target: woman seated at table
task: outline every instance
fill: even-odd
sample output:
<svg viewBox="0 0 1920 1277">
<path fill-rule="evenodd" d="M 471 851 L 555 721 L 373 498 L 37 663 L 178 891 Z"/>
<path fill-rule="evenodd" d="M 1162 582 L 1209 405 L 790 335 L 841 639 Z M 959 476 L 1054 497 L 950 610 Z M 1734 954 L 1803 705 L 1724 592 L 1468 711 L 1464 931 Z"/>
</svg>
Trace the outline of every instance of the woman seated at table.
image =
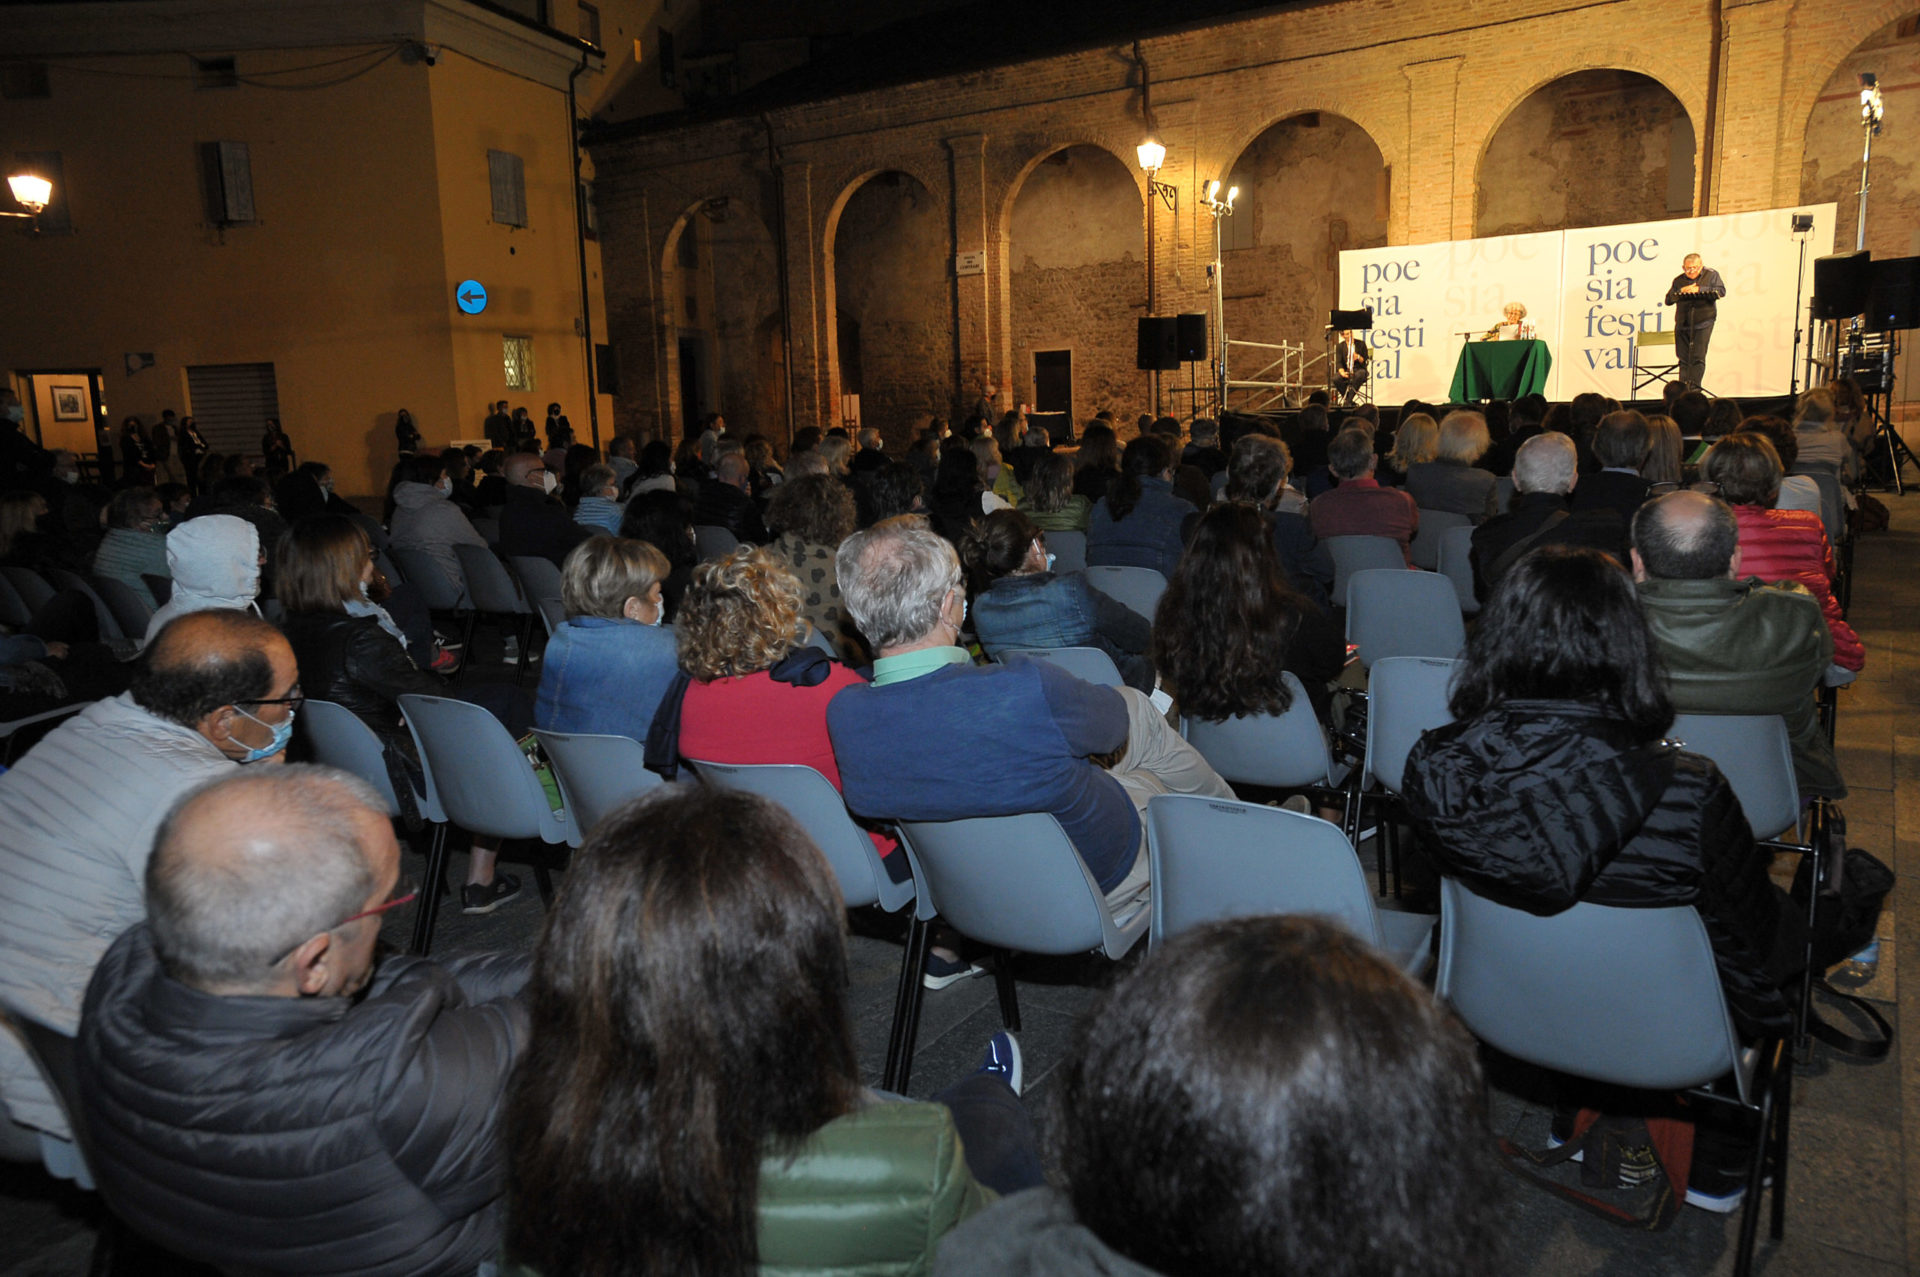
<svg viewBox="0 0 1920 1277">
<path fill-rule="evenodd" d="M 1145 654 L 1152 633 L 1148 619 L 1088 585 L 1083 572 L 1053 573 L 1043 531 L 1020 510 L 1002 510 L 989 515 L 978 530 L 963 542 L 960 553 L 967 569 L 973 627 L 987 653 L 997 658 L 1008 650 L 1021 648 L 1096 647 L 1112 658 L 1127 685 L 1149 694 L 1155 686 L 1153 664 Z"/>
<path fill-rule="evenodd" d="M 1503 320 L 1483 335 L 1483 340 L 1515 339 L 1520 335 L 1520 327 L 1528 312 L 1524 304 L 1514 301 L 1506 304 L 1503 308 Z"/>
<path fill-rule="evenodd" d="M 593 537 L 570 551 L 561 568 L 561 600 L 568 619 L 553 630 L 544 654 L 536 705 L 535 723 L 544 730 L 626 736 L 644 742 L 654 714 L 678 670 L 675 632 L 664 626 L 663 583 L 671 570 L 665 555 L 645 541 L 601 535 Z"/>
</svg>

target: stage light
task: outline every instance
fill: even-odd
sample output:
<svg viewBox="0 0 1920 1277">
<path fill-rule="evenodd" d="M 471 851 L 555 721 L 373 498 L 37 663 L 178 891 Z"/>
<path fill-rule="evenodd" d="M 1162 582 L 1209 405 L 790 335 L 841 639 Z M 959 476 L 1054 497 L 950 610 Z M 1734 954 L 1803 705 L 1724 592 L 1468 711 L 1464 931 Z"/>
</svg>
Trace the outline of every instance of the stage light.
<svg viewBox="0 0 1920 1277">
<path fill-rule="evenodd" d="M 50 200 L 52 185 L 49 180 L 31 173 L 18 173 L 9 176 L 8 182 L 12 196 L 17 203 L 28 211 L 24 214 L 12 214 L 16 216 L 36 216 L 45 209 Z"/>
<path fill-rule="evenodd" d="M 1154 135 L 1150 134 L 1136 149 L 1138 161 L 1143 170 L 1151 177 L 1158 172 L 1164 164 L 1166 149 Z"/>
<path fill-rule="evenodd" d="M 1237 199 L 1239 193 L 1239 189 L 1236 185 L 1229 188 L 1226 202 L 1226 206 L 1230 212 Z"/>
<path fill-rule="evenodd" d="M 1881 90 L 1877 83 L 1877 76 L 1873 73 L 1863 73 L 1859 75 L 1860 89 L 1861 116 L 1863 124 L 1871 128 L 1875 133 L 1879 132 L 1884 116 L 1884 104 Z"/>
</svg>

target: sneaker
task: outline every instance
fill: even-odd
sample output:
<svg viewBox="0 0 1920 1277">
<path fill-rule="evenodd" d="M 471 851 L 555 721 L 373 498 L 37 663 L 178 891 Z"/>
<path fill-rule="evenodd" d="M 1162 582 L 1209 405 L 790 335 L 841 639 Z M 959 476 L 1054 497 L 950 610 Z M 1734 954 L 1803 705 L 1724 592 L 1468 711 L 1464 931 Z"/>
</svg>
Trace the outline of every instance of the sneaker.
<svg viewBox="0 0 1920 1277">
<path fill-rule="evenodd" d="M 432 672 L 445 675 L 455 674 L 461 666 L 461 657 L 458 651 L 443 648 L 436 651 L 429 667 Z"/>
<path fill-rule="evenodd" d="M 1743 1203 L 1746 1187 L 1744 1182 L 1721 1182 L 1717 1176 L 1690 1170 L 1688 1188 L 1685 1200 L 1686 1204 L 1717 1214 L 1726 1215 L 1738 1211 Z"/>
<path fill-rule="evenodd" d="M 1304 795 L 1296 794 L 1285 800 L 1281 805 L 1284 810 L 1309 815 L 1313 814 L 1311 801 Z"/>
<path fill-rule="evenodd" d="M 467 884 L 461 889 L 462 912 L 471 915 L 489 914 L 502 904 L 518 896 L 521 890 L 520 880 L 511 875 L 499 873 L 491 884 Z"/>
<path fill-rule="evenodd" d="M 977 1072 L 990 1074 L 1003 1078 L 1016 1096 L 1021 1093 L 1023 1085 L 1023 1057 L 1016 1039 L 1010 1032 L 1000 1031 L 993 1035 L 989 1040 L 984 1058 Z"/>
<path fill-rule="evenodd" d="M 518 664 L 520 659 L 520 649 L 517 637 L 509 635 L 504 641 L 504 647 L 502 659 L 502 663 L 511 665 Z"/>
<path fill-rule="evenodd" d="M 1880 956 L 1880 942 L 1877 937 L 1865 947 L 1837 965 L 1828 974 L 1829 981 L 1840 988 L 1859 988 L 1871 982 L 1876 975 Z"/>
<path fill-rule="evenodd" d="M 985 974 L 984 969 L 963 959 L 946 959 L 930 951 L 923 971 L 923 986 L 929 990 L 940 990 L 960 981 Z"/>
</svg>

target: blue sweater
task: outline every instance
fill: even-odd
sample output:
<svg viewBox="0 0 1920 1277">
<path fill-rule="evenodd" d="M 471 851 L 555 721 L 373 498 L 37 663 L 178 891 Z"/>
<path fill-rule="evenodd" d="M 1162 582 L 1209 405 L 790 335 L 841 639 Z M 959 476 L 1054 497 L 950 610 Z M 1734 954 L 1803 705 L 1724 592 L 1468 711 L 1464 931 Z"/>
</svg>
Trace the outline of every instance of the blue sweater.
<svg viewBox="0 0 1920 1277">
<path fill-rule="evenodd" d="M 827 718 L 847 805 L 860 816 L 908 820 L 943 820 L 1040 812 L 1052 812 L 1104 891 L 1117 886 L 1134 865 L 1141 835 L 1138 815 L 1124 787 L 1086 757 L 1120 748 L 1128 740 L 1129 722 L 1125 701 L 1116 690 L 1083 682 L 1051 664 L 1015 655 L 1002 666 L 952 665 L 914 679 L 881 686 L 865 683 L 843 689 L 828 706 Z"/>
</svg>

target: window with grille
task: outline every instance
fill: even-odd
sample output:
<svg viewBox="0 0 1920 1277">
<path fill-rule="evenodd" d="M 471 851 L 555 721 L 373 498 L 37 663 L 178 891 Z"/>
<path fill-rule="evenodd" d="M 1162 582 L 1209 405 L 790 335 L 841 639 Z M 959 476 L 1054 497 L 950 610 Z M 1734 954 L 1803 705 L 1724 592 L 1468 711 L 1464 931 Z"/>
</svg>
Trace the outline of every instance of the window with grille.
<svg viewBox="0 0 1920 1277">
<path fill-rule="evenodd" d="M 497 223 L 517 227 L 525 227 L 528 223 L 527 217 L 523 163 L 521 157 L 510 152 L 490 149 L 487 153 L 492 207 L 492 220 Z"/>
<path fill-rule="evenodd" d="M 503 339 L 503 361 L 505 384 L 509 390 L 530 391 L 534 389 L 533 354 L 533 342 L 531 336 L 505 335 Z"/>
</svg>

